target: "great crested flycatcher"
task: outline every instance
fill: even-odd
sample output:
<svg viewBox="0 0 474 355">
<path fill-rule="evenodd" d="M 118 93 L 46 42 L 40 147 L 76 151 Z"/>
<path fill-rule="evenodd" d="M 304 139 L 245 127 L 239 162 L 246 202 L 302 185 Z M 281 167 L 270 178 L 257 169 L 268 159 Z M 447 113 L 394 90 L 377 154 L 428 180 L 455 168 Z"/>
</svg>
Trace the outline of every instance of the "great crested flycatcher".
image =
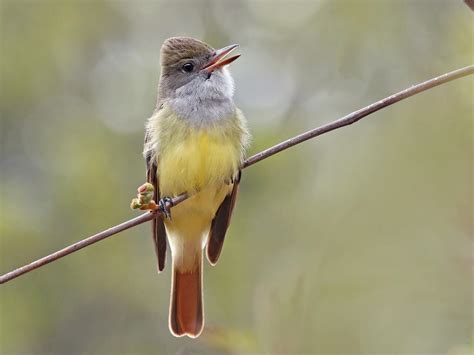
<svg viewBox="0 0 474 355">
<path fill-rule="evenodd" d="M 176 336 L 198 337 L 202 330 L 204 322 L 202 298 L 202 250 L 206 248 L 207 257 L 212 266 L 218 261 L 235 202 L 240 178 L 240 169 L 250 137 L 243 114 L 233 103 L 233 79 L 225 67 L 240 56 L 225 57 L 238 46 L 233 45 L 217 50 L 196 39 L 184 37 L 174 37 L 166 40 L 161 48 L 161 72 L 156 109 L 147 123 L 144 150 L 147 166 L 147 181 L 155 186 L 154 200 L 164 205 L 168 198 L 187 192 L 192 196 L 173 208 L 170 215 L 166 217 L 159 216 L 154 219 L 152 227 L 156 253 L 158 258 L 158 270 L 163 271 L 168 241 L 172 257 L 172 278 L 169 323 L 170 330 Z"/>
</svg>

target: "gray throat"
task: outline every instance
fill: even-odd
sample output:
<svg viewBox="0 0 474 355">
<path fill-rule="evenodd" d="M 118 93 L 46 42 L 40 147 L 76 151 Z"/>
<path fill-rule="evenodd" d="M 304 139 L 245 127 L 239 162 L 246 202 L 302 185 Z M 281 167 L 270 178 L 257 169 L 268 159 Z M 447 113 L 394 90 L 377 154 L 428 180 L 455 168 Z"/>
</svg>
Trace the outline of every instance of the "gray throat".
<svg viewBox="0 0 474 355">
<path fill-rule="evenodd" d="M 226 68 L 222 69 L 212 73 L 212 76 L 199 75 L 170 94 L 164 101 L 178 116 L 192 124 L 198 126 L 210 126 L 222 122 L 234 114 L 236 110 L 233 100 L 233 81 L 229 73 Z"/>
<path fill-rule="evenodd" d="M 166 100 L 167 103 L 174 112 L 183 119 L 196 126 L 210 126 L 220 122 L 234 114 L 235 110 L 235 106 L 231 98 L 208 98 L 204 99 L 198 95 L 189 95 L 185 96 L 180 96 Z"/>
</svg>

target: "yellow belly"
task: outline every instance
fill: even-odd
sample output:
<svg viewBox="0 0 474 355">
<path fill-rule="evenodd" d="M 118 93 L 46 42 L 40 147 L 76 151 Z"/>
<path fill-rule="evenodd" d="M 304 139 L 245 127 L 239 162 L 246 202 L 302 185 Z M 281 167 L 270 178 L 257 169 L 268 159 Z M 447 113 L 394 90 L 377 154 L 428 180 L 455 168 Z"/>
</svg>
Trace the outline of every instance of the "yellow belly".
<svg viewBox="0 0 474 355">
<path fill-rule="evenodd" d="M 232 187 L 230 183 L 238 168 L 239 154 L 234 146 L 216 131 L 199 131 L 188 134 L 186 139 L 170 144 L 160 152 L 158 167 L 159 184 L 161 196 L 175 196 L 183 192 L 188 192 L 194 196 L 172 209 L 172 223 L 166 223 L 169 230 L 179 230 L 181 234 L 190 234 L 185 238 L 202 238 L 202 234 L 207 235 L 210 224 L 219 206 Z"/>
<path fill-rule="evenodd" d="M 221 185 L 230 181 L 237 171 L 241 153 L 236 144 L 229 140 L 217 129 L 202 131 L 190 132 L 184 137 L 176 137 L 176 139 L 169 142 L 160 152 L 158 160 L 158 171 L 161 195 L 173 196 L 185 192 L 192 193 L 214 185 Z"/>
<path fill-rule="evenodd" d="M 214 185 L 221 185 L 231 179 L 236 173 L 243 159 L 244 151 L 248 141 L 248 134 L 245 124 L 245 119 L 238 108 L 230 117 L 223 118 L 219 121 L 200 126 L 179 117 L 172 111 L 168 105 L 164 105 L 150 121 L 148 128 L 150 139 L 149 149 L 153 150 L 157 160 L 160 191 L 162 195 L 174 196 L 184 192 L 192 193 Z"/>
<path fill-rule="evenodd" d="M 187 263 L 193 260 L 186 260 L 182 254 L 185 250 L 192 254 L 192 249 L 204 247 L 212 220 L 218 208 L 227 194 L 229 194 L 233 186 L 231 180 L 237 173 L 242 157 L 242 145 L 239 139 L 233 139 L 232 135 L 222 126 L 200 129 L 190 126 L 181 120 L 168 117 L 168 122 L 173 119 L 172 134 L 164 134 L 166 130 L 161 131 L 162 135 L 157 153 L 160 196 L 175 196 L 184 192 L 194 195 L 171 210 L 172 219 L 165 221 L 173 257 L 181 259 L 179 263 L 185 268 Z"/>
</svg>

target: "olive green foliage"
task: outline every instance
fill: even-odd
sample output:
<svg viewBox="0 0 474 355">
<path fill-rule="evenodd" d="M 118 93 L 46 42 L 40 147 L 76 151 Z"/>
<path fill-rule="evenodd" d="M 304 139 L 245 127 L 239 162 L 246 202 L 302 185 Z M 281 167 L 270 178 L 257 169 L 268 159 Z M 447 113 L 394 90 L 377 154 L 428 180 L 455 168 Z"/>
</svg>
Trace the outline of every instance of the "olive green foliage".
<svg viewBox="0 0 474 355">
<path fill-rule="evenodd" d="M 5 284 L 0 289 L 0 354 L 213 354 L 224 353 L 353 354 L 440 354 L 469 352 L 472 332 L 472 160 L 473 78 L 457 80 L 392 106 L 354 125 L 328 134 L 270 158 L 244 171 L 237 207 L 218 266 L 204 268 L 206 328 L 198 340 L 172 338 L 167 326 L 170 268 L 159 276 L 148 225 L 142 225 Z M 159 70 L 159 47 L 165 38 L 178 34 L 199 38 L 217 47 L 239 42 L 242 57 L 230 66 L 236 82 L 235 101 L 247 116 L 253 136 L 251 154 L 289 137 L 332 120 L 406 87 L 473 62 L 473 14 L 462 1 L 374 1 L 25 1 L 1 0 L 1 245 L 0 272 L 4 272 L 137 215 L 128 205 L 146 176 L 141 153 L 145 121 L 154 108 Z"/>
</svg>

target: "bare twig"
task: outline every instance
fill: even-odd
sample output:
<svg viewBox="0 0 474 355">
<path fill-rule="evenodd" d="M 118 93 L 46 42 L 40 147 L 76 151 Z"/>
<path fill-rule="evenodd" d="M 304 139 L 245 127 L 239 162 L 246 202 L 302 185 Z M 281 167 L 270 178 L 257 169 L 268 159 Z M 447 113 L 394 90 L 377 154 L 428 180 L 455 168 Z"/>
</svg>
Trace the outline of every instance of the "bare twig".
<svg viewBox="0 0 474 355">
<path fill-rule="evenodd" d="M 26 273 L 52 262 L 97 242 L 153 219 L 157 214 L 162 213 L 158 210 L 153 211 L 147 212 L 129 220 L 77 242 L 58 251 L 48 255 L 31 263 L 18 268 L 10 272 L 0 276 L 0 285 Z M 170 200 L 172 201 L 167 203 L 169 208 L 178 204 L 188 198 L 188 194 L 184 193 Z"/>
<path fill-rule="evenodd" d="M 277 153 L 315 137 L 339 128 L 352 124 L 369 115 L 383 108 L 391 105 L 404 99 L 435 87 L 459 78 L 474 74 L 474 64 L 466 67 L 447 73 L 424 82 L 413 86 L 372 104 L 330 123 L 306 132 L 285 141 L 252 156 L 244 162 L 242 168 L 246 168 Z M 153 219 L 156 214 L 161 212 L 157 211 L 152 212 L 148 212 L 71 245 L 40 259 L 0 276 L 0 285 L 22 275 L 81 249 L 123 231 Z M 172 199 L 169 207 L 175 206 L 188 198 L 188 194 L 184 193 Z"/>
<path fill-rule="evenodd" d="M 123 231 L 143 223 L 152 219 L 155 214 L 152 212 L 148 212 L 127 221 L 103 231 L 96 234 L 73 244 L 60 250 L 26 265 L 16 269 L 0 277 L 0 283 L 4 283 L 17 277 L 65 256 L 104 239 Z"/>
<path fill-rule="evenodd" d="M 339 128 L 350 125 L 371 114 L 385 107 L 389 106 L 402 100 L 427 90 L 456 79 L 474 74 L 474 64 L 466 67 L 450 72 L 418 84 L 392 95 L 332 122 L 301 134 L 278 144 L 252 156 L 243 163 L 243 168 L 250 166 L 277 153 L 315 137 Z"/>
</svg>

